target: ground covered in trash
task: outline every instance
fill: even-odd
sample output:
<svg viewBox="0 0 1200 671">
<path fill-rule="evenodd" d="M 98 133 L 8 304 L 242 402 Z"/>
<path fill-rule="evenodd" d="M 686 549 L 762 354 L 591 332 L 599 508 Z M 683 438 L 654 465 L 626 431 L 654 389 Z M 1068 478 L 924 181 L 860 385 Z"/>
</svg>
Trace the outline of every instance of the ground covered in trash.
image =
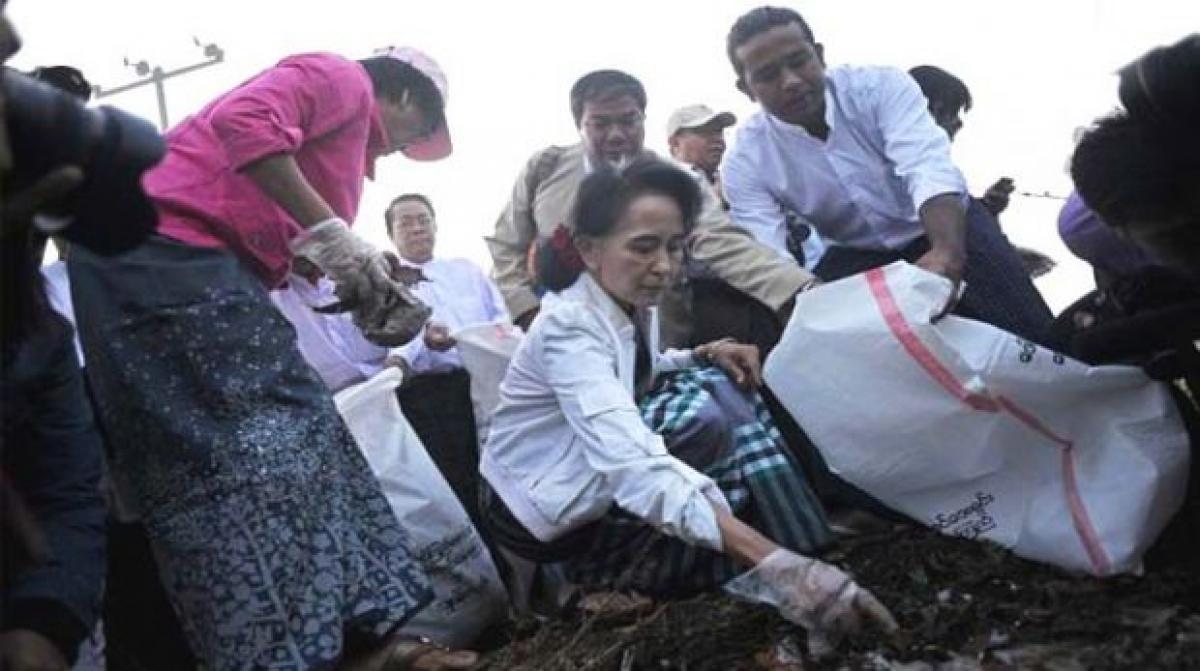
<svg viewBox="0 0 1200 671">
<path fill-rule="evenodd" d="M 1125 576 L 1101 580 L 1078 576 L 1021 559 L 992 545 L 945 537 L 921 528 L 847 540 L 828 556 L 889 605 L 903 631 L 890 641 L 878 635 L 844 643 L 834 655 L 815 661 L 804 652 L 803 635 L 766 608 L 746 605 L 716 594 L 680 601 L 654 604 L 635 613 L 601 616 L 581 613 L 550 622 L 518 621 L 504 637 L 507 644 L 486 655 L 486 668 L 549 671 L 672 669 L 835 669 L 958 670 L 1043 669 L 1058 671 L 1093 669 L 1200 669 L 1200 526 L 1195 505 L 1190 514 L 1178 518 L 1147 558 L 1147 570 L 1142 577 Z"/>
</svg>

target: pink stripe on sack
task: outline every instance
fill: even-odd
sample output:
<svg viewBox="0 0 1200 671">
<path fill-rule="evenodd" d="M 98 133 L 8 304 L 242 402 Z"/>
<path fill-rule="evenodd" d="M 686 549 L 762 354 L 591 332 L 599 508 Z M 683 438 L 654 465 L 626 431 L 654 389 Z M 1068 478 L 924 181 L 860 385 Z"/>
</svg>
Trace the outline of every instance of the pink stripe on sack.
<svg viewBox="0 0 1200 671">
<path fill-rule="evenodd" d="M 887 284 L 883 269 L 877 268 L 866 272 L 867 283 L 889 330 L 909 354 L 940 386 L 975 410 L 994 413 L 1003 410 L 1028 427 L 1048 438 L 1062 449 L 1064 489 L 1073 524 L 1097 575 L 1107 575 L 1111 569 L 1111 563 L 1101 544 L 1078 489 L 1073 458 L 1073 442 L 1057 435 L 1034 415 L 1005 397 L 996 398 L 967 389 L 914 332 L 902 314 Z"/>
<path fill-rule="evenodd" d="M 1098 575 L 1107 575 L 1111 569 L 1111 565 L 1088 514 L 1077 485 L 1073 452 L 1073 442 L 1056 434 L 1034 415 L 1002 395 L 998 400 L 1004 409 L 1023 423 L 1062 447 L 1062 461 L 1064 486 L 1073 524 Z"/>
<path fill-rule="evenodd" d="M 975 409 L 988 412 L 997 412 L 999 408 L 995 401 L 988 396 L 971 391 L 961 384 L 952 372 L 943 365 L 933 352 L 929 350 L 913 331 L 905 319 L 886 283 L 886 279 L 881 269 L 876 268 L 866 272 L 868 284 L 888 327 L 907 352 L 933 377 L 936 382 L 954 396 Z"/>
</svg>

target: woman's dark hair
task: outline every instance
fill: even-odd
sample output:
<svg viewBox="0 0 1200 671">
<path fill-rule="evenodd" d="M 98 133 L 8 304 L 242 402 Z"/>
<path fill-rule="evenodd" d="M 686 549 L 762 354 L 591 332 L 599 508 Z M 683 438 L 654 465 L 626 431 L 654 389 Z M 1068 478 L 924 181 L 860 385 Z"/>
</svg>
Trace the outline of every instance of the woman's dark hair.
<svg viewBox="0 0 1200 671">
<path fill-rule="evenodd" d="M 1200 176 L 1200 127 L 1183 134 L 1155 124 L 1142 123 L 1125 114 L 1119 114 L 1102 120 L 1081 139 L 1072 157 L 1071 172 L 1077 191 L 1087 205 L 1109 225 L 1123 227 L 1133 221 L 1156 222 L 1169 218 L 1188 207 Z"/>
<path fill-rule="evenodd" d="M 420 202 L 428 209 L 431 216 L 436 219 L 436 213 L 429 198 L 423 194 L 415 193 L 406 193 L 397 197 L 389 204 L 385 210 L 385 225 L 389 238 L 393 233 L 392 210 L 398 204 L 402 202 L 413 201 Z"/>
<path fill-rule="evenodd" d="M 628 94 L 634 98 L 643 113 L 647 104 L 647 97 L 643 85 L 633 76 L 621 71 L 608 69 L 590 72 L 575 82 L 570 91 L 570 104 L 576 127 L 581 123 L 584 105 L 589 101 L 606 100 Z"/>
<path fill-rule="evenodd" d="M 580 237 L 603 238 L 612 232 L 630 204 L 644 194 L 658 194 L 672 199 L 681 211 L 685 233 L 690 233 L 700 213 L 702 202 L 700 187 L 692 176 L 673 166 L 658 159 L 641 158 L 619 171 L 606 167 L 595 170 L 582 181 L 572 208 L 570 233 L 563 232 L 540 242 L 536 254 L 536 264 L 539 283 L 548 290 L 559 291 L 573 284 L 584 269 L 572 241 Z"/>
<path fill-rule="evenodd" d="M 916 82 L 931 105 L 938 104 L 943 110 L 956 112 L 959 110 L 968 111 L 972 108 L 972 98 L 968 87 L 958 78 L 952 74 L 938 67 L 929 65 L 920 65 L 909 70 L 909 74 Z"/>
<path fill-rule="evenodd" d="M 803 17 L 797 12 L 789 8 L 761 6 L 742 15 L 735 22 L 727 36 L 727 56 L 738 77 L 742 77 L 741 67 L 736 55 L 736 50 L 752 38 L 773 28 L 791 24 L 798 24 L 808 41 L 815 45 L 816 41 L 812 30 Z"/>
<path fill-rule="evenodd" d="M 365 69 L 371 81 L 375 95 L 393 102 L 398 102 L 407 90 L 412 100 L 422 112 L 425 118 L 431 121 L 435 129 L 444 124 L 444 101 L 438 89 L 431 80 L 410 64 L 387 56 L 379 56 L 362 59 L 358 61 Z"/>
</svg>

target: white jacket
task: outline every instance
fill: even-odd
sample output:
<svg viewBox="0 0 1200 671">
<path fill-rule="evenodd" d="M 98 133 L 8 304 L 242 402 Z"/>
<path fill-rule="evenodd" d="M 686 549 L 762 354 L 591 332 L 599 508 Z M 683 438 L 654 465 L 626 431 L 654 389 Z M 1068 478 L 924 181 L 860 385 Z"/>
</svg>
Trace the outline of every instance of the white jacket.
<svg viewBox="0 0 1200 671">
<path fill-rule="evenodd" d="M 481 458 L 481 472 L 519 521 L 539 540 L 549 541 L 604 515 L 613 503 L 671 536 L 716 550 L 723 549 L 714 506 L 730 509 L 716 483 L 668 453 L 663 440 L 644 424 L 634 400 L 635 325 L 586 272 L 561 294 L 545 296 L 540 313 L 515 353 L 500 388 L 500 399 Z M 690 350 L 658 353 L 658 326 L 655 308 L 642 313 L 656 373 L 694 365 Z"/>
</svg>

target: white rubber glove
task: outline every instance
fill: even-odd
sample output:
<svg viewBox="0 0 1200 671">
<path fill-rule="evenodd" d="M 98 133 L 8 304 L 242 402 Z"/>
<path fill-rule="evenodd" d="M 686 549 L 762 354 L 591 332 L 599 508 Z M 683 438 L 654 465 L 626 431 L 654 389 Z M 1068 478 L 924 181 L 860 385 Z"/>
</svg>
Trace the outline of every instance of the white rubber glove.
<svg viewBox="0 0 1200 671">
<path fill-rule="evenodd" d="M 807 629 L 809 651 L 815 658 L 831 652 L 843 635 L 855 633 L 861 629 L 864 621 L 872 622 L 888 634 L 897 628 L 897 623 L 887 609 L 868 591 L 860 587 L 845 573 L 835 566 L 779 548 L 770 554 L 751 570 L 730 580 L 724 587 L 727 592 L 753 602 L 774 605 L 783 617 Z"/>
<path fill-rule="evenodd" d="M 293 240 L 290 247 L 294 254 L 307 258 L 320 268 L 336 285 L 336 293 L 344 309 L 350 311 L 354 321 L 368 340 L 384 346 L 396 346 L 406 343 L 419 334 L 431 312 L 405 285 L 392 277 L 390 271 L 392 266 L 381 252 L 351 232 L 347 224 L 338 217 L 317 224 Z"/>
</svg>

